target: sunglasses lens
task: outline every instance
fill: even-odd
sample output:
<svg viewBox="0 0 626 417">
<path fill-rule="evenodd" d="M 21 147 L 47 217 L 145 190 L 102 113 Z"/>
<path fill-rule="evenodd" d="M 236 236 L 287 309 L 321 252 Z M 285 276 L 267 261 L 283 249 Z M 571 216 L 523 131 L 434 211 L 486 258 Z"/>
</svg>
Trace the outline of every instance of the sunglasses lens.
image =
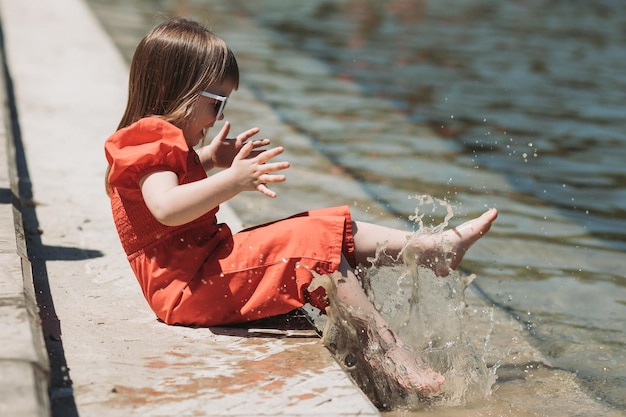
<svg viewBox="0 0 626 417">
<path fill-rule="evenodd" d="M 214 105 L 214 112 L 216 116 L 216 118 L 219 118 L 221 115 L 226 104 L 226 101 L 223 101 L 217 100 Z"/>
<path fill-rule="evenodd" d="M 228 99 L 228 97 L 219 96 L 205 91 L 203 91 L 199 94 L 214 100 L 213 107 L 213 111 L 215 114 L 217 120 L 221 117 L 224 108 Z"/>
</svg>

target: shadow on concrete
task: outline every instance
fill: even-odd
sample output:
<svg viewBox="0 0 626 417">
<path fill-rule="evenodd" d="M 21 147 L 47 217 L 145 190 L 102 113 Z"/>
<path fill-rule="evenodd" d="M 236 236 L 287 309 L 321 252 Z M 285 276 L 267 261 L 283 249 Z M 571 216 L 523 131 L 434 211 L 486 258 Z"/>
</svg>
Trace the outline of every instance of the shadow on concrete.
<svg viewBox="0 0 626 417">
<path fill-rule="evenodd" d="M 301 309 L 297 309 L 288 313 L 281 315 L 244 323 L 225 326 L 214 326 L 209 328 L 213 334 L 223 336 L 276 339 L 279 338 L 310 338 L 319 339 L 321 335 L 319 331 L 314 325 L 308 315 Z"/>
<path fill-rule="evenodd" d="M 101 257 L 104 255 L 101 251 L 81 248 L 57 246 L 46 245 L 42 245 L 42 255 L 44 256 L 44 260 L 49 261 L 74 261 L 90 259 Z"/>
</svg>

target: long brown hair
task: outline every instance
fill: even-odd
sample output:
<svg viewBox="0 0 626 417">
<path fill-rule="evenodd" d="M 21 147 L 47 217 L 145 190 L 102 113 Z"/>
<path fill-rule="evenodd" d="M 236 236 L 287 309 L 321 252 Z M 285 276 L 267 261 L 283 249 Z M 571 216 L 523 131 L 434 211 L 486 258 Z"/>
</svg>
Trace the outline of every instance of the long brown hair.
<svg viewBox="0 0 626 417">
<path fill-rule="evenodd" d="M 199 92 L 213 85 L 231 81 L 237 89 L 239 82 L 239 70 L 234 54 L 223 40 L 198 23 L 184 18 L 171 18 L 152 29 L 141 41 L 137 47 L 131 62 L 127 106 L 117 129 L 126 127 L 145 117 L 157 116 L 177 126 L 182 128 L 199 96 Z M 106 176 L 107 193 L 111 190 L 108 183 L 109 167 Z"/>
</svg>

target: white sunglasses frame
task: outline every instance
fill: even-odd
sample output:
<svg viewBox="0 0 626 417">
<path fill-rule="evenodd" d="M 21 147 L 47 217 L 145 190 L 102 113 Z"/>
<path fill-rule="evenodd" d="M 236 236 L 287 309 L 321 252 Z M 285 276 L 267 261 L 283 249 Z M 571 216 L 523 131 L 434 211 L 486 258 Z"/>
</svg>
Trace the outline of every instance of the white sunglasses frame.
<svg viewBox="0 0 626 417">
<path fill-rule="evenodd" d="M 220 102 L 221 103 L 219 108 L 216 114 L 216 121 L 217 119 L 218 121 L 222 114 L 226 104 L 228 100 L 228 97 L 214 94 L 204 91 L 200 91 L 200 95 L 213 99 Z"/>
</svg>

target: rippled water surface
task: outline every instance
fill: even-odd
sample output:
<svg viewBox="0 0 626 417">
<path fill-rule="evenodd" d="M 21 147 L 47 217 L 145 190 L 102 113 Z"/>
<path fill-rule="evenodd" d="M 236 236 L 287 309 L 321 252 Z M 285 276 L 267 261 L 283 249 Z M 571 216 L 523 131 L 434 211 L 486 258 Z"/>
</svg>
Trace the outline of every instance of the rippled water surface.
<svg viewBox="0 0 626 417">
<path fill-rule="evenodd" d="M 472 289 L 526 327 L 528 341 L 556 367 L 575 374 L 577 382 L 594 398 L 619 413 L 626 409 L 626 262 L 626 126 L 624 122 L 626 81 L 626 9 L 620 1 L 477 0 L 301 1 L 122 1 L 88 0 L 128 59 L 141 36 L 165 14 L 181 13 L 202 20 L 227 41 L 238 57 L 242 72 L 241 90 L 234 94 L 225 115 L 238 131 L 257 124 L 265 135 L 285 146 L 292 165 L 287 183 L 275 187 L 280 197 L 272 202 L 251 193 L 240 196 L 232 205 L 246 224 L 254 224 L 317 206 L 346 203 L 352 205 L 356 218 L 411 228 L 408 218 L 416 208 L 415 195 L 426 194 L 449 201 L 459 222 L 493 205 L 501 214 L 490 235 L 475 246 L 462 266 L 478 275 Z M 438 222 L 443 213 L 434 212 L 432 222 Z"/>
</svg>

